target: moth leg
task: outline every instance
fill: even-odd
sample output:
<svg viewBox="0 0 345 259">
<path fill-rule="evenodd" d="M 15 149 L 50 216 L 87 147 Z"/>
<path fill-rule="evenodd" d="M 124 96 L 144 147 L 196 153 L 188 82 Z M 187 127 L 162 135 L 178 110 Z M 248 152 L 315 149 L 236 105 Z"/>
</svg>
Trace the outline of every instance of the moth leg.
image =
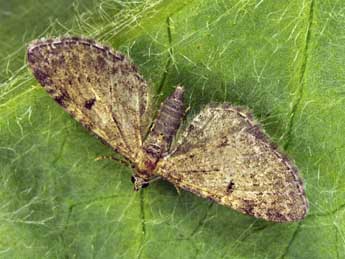
<svg viewBox="0 0 345 259">
<path fill-rule="evenodd" d="M 143 178 L 137 175 L 132 175 L 131 180 L 134 185 L 134 191 L 138 191 L 149 186 L 151 183 L 160 179 L 161 179 L 161 176 L 155 176 L 152 178 L 148 180 L 146 180 Z"/>
<path fill-rule="evenodd" d="M 180 188 L 175 184 L 173 184 L 175 188 L 178 195 L 180 196 L 181 194 Z"/>
<path fill-rule="evenodd" d="M 184 116 L 182 117 L 186 118 L 191 109 L 191 108 L 190 104 L 185 110 L 184 112 Z"/>
<path fill-rule="evenodd" d="M 129 161 L 113 156 L 109 155 L 110 156 L 99 156 L 95 158 L 95 161 L 104 160 L 113 160 L 118 162 L 126 166 L 128 166 L 132 167 L 132 166 L 129 162 Z"/>
<path fill-rule="evenodd" d="M 161 179 L 161 176 L 156 176 L 152 178 L 147 182 L 151 184 L 152 183 L 156 181 Z"/>
</svg>

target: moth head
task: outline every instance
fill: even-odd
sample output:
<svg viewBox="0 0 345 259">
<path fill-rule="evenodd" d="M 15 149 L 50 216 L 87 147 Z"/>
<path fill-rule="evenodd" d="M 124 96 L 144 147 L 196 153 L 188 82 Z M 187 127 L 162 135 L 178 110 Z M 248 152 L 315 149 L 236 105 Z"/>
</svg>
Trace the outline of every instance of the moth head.
<svg viewBox="0 0 345 259">
<path fill-rule="evenodd" d="M 131 178 L 131 180 L 134 185 L 134 189 L 135 191 L 139 191 L 140 189 L 145 188 L 149 186 L 149 182 L 148 182 L 142 178 L 135 175 L 134 174 Z"/>
</svg>

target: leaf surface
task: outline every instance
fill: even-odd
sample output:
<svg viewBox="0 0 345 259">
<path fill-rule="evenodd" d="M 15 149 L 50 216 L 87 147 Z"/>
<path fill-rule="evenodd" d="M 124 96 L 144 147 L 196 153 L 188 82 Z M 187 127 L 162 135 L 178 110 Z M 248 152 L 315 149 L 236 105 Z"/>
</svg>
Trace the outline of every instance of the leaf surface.
<svg viewBox="0 0 345 259">
<path fill-rule="evenodd" d="M 345 5 L 340 1 L 251 1 L 247 0 L 207 1 L 118 1 L 86 2 L 75 9 L 63 6 L 69 1 L 47 1 L 43 4 L 36 1 L 16 1 L 11 5 L 2 0 L 3 10 L 0 19 L 5 26 L 0 29 L 0 35 L 9 40 L 1 42 L 1 48 L 0 127 L 0 221 L 0 253 L 3 258 L 61 258 L 65 257 L 88 258 L 339 258 L 345 257 L 345 188 L 344 177 L 345 137 L 344 92 L 345 70 Z M 227 102 L 250 107 L 267 132 L 300 168 L 310 205 L 309 215 L 303 222 L 286 224 L 270 223 L 247 216 L 184 192 L 179 195 L 171 184 L 159 181 L 139 193 L 134 193 L 130 179 L 131 169 L 112 161 L 93 161 L 97 156 L 113 154 L 111 150 L 92 136 L 59 107 L 44 91 L 25 67 L 24 55 L 26 42 L 41 36 L 57 36 L 66 34 L 80 34 L 98 39 L 130 55 L 155 90 L 157 102 L 165 98 L 178 83 L 184 85 L 191 110 L 187 120 L 191 119 L 203 106 L 211 102 Z"/>
</svg>

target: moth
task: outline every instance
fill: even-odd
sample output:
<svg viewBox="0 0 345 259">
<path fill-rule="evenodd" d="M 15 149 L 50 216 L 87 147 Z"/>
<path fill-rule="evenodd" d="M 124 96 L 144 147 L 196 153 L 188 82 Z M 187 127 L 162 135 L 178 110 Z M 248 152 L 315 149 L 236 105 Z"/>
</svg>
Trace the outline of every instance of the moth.
<svg viewBox="0 0 345 259">
<path fill-rule="evenodd" d="M 139 73 L 137 67 L 124 55 L 110 48 L 97 43 L 92 40 L 75 37 L 34 41 L 28 48 L 27 53 L 28 63 L 35 77 L 53 99 L 78 121 L 121 155 L 133 168 L 132 180 L 136 191 L 146 186 L 152 181 L 159 178 L 169 181 L 175 186 L 234 209 L 240 212 L 270 221 L 279 222 L 299 221 L 307 215 L 308 204 L 303 185 L 296 167 L 270 140 L 261 127 L 253 118 L 252 114 L 244 108 L 226 104 L 207 105 L 191 121 L 186 127 L 178 140 L 174 140 L 184 114 L 184 88 L 178 85 L 173 92 L 161 105 L 153 124 L 150 109 L 152 103 L 147 83 Z"/>
</svg>

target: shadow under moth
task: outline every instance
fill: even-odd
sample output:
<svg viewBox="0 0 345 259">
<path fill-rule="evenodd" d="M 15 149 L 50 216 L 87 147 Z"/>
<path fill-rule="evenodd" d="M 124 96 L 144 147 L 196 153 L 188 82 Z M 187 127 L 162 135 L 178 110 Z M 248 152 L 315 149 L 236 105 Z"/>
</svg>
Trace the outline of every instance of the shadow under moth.
<svg viewBox="0 0 345 259">
<path fill-rule="evenodd" d="M 53 99 L 86 128 L 95 134 L 108 144 L 132 166 L 134 189 L 139 190 L 155 179 L 161 178 L 170 182 L 175 186 L 234 209 L 240 212 L 270 221 L 285 222 L 301 220 L 306 216 L 308 204 L 298 170 L 286 156 L 280 152 L 245 108 L 226 104 L 207 105 L 191 121 L 182 132 L 180 137 L 173 141 L 184 116 L 183 87 L 178 85 L 172 94 L 162 103 L 152 126 L 151 100 L 147 83 L 139 73 L 136 66 L 126 57 L 120 53 L 88 39 L 69 37 L 67 38 L 35 41 L 28 47 L 27 56 L 29 65 L 35 77 Z"/>
</svg>

